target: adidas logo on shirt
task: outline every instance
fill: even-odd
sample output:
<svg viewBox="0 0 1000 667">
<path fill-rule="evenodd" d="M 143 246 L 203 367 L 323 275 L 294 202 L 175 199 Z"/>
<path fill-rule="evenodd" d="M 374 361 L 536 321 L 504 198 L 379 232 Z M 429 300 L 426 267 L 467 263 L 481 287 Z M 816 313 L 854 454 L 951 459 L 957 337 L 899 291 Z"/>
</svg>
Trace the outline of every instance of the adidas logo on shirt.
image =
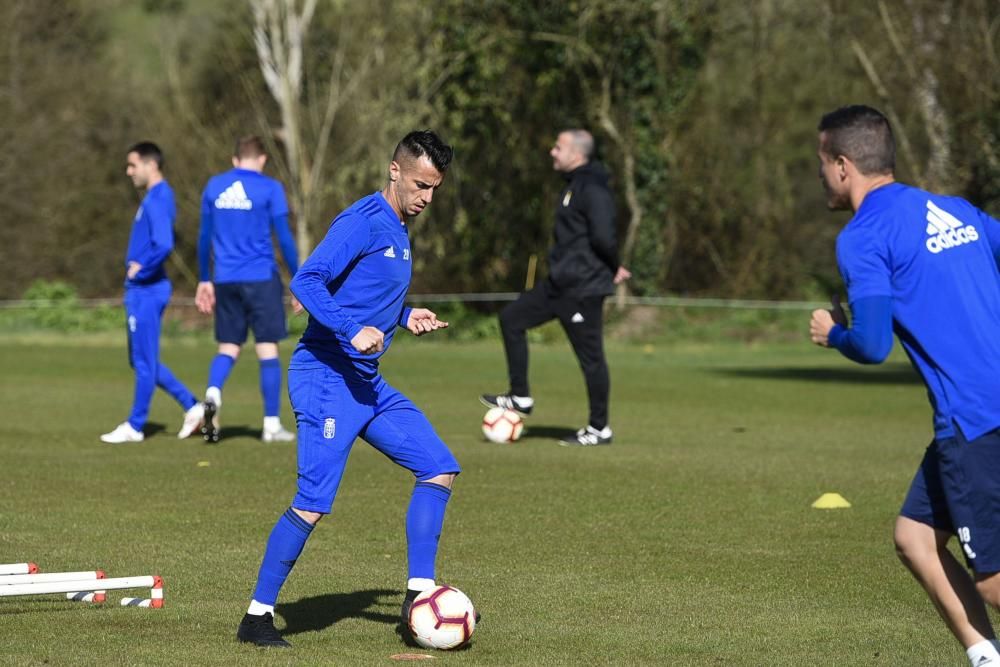
<svg viewBox="0 0 1000 667">
<path fill-rule="evenodd" d="M 241 181 L 238 180 L 233 183 L 216 198 L 215 203 L 215 208 L 220 209 L 252 210 L 253 205 L 252 201 L 248 197 Z"/>
<path fill-rule="evenodd" d="M 928 199 L 927 204 L 927 223 L 926 232 L 930 237 L 926 240 L 926 247 L 932 254 L 937 254 L 946 249 L 977 241 L 980 237 L 974 225 L 966 225 L 951 214 L 937 206 Z"/>
<path fill-rule="evenodd" d="M 395 258 L 396 256 L 394 249 L 394 246 L 390 246 L 384 253 L 384 256 L 388 258 Z"/>
</svg>

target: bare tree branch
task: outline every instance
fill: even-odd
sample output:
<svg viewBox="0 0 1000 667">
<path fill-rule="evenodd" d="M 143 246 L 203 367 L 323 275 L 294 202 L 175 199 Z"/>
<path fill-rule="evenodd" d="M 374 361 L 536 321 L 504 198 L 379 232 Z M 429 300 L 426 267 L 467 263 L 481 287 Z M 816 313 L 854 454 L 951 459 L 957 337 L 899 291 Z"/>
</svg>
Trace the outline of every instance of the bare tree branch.
<svg viewBox="0 0 1000 667">
<path fill-rule="evenodd" d="M 924 181 L 923 172 L 915 158 L 908 136 L 892 102 L 892 98 L 880 77 L 873 63 L 857 39 L 852 38 L 850 44 L 861 65 L 881 100 L 891 124 L 895 128 L 894 133 L 903 156 L 917 184 L 922 186 Z"/>
</svg>

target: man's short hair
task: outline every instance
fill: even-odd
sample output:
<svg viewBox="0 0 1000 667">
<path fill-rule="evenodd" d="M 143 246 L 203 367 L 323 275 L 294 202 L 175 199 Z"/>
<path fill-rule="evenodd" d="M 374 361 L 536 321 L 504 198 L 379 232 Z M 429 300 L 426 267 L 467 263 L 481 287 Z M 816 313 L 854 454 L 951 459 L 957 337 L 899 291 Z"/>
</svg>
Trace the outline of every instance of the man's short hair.
<svg viewBox="0 0 1000 667">
<path fill-rule="evenodd" d="M 440 173 L 444 174 L 447 170 L 453 157 L 453 147 L 444 143 L 433 131 L 429 130 L 413 131 L 407 134 L 396 146 L 392 159 L 397 162 L 405 158 L 416 159 L 426 156 Z"/>
<path fill-rule="evenodd" d="M 587 130 L 576 128 L 564 129 L 563 133 L 568 133 L 571 137 L 573 144 L 580 153 L 589 161 L 593 158 L 595 151 L 595 142 L 592 134 Z"/>
<path fill-rule="evenodd" d="M 164 162 L 164 158 L 163 153 L 159 147 L 154 143 L 148 141 L 144 141 L 135 144 L 129 148 L 126 154 L 135 153 L 144 161 L 152 161 L 156 162 L 158 169 L 162 170 Z"/>
<path fill-rule="evenodd" d="M 832 157 L 843 156 L 851 160 L 863 175 L 892 174 L 895 169 L 895 143 L 890 124 L 886 117 L 876 109 L 862 105 L 852 105 L 839 108 L 823 116 L 817 129 L 825 135 L 823 147 L 824 152 Z"/>
<path fill-rule="evenodd" d="M 238 138 L 235 144 L 233 156 L 239 159 L 260 157 L 268 154 L 261 138 L 255 135 L 251 135 Z"/>
</svg>

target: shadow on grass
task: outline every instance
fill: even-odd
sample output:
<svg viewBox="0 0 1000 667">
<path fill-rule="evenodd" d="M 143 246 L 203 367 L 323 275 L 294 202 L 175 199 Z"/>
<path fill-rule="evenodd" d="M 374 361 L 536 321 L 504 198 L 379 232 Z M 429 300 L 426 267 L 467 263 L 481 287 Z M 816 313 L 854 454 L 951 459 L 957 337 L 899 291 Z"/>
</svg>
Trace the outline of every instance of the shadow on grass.
<svg viewBox="0 0 1000 667">
<path fill-rule="evenodd" d="M 148 438 L 160 433 L 166 431 L 166 427 L 164 424 L 153 422 L 147 422 L 143 427 L 142 431 L 145 437 Z"/>
<path fill-rule="evenodd" d="M 838 368 L 816 367 L 774 368 L 733 368 L 711 369 L 711 373 L 733 377 L 752 379 L 847 383 L 848 384 L 922 384 L 922 379 L 908 363 L 894 363 L 875 368 Z"/>
<path fill-rule="evenodd" d="M 224 425 L 222 429 L 220 442 L 228 439 L 245 438 L 260 440 L 261 436 L 261 428 L 247 425 Z M 143 428 L 144 435 L 148 438 L 167 431 L 167 425 L 155 422 L 147 422 Z M 191 437 L 191 439 L 201 438 L 200 433 L 196 431 Z"/>
<path fill-rule="evenodd" d="M 294 602 L 281 604 L 277 610 L 286 623 L 286 628 L 282 632 L 287 635 L 323 630 L 342 620 L 350 618 L 359 618 L 387 624 L 399 624 L 398 605 L 402 604 L 401 591 L 388 589 L 370 589 L 348 593 L 334 593 L 304 598 Z M 388 606 L 393 612 L 389 613 L 380 610 Z"/>
<path fill-rule="evenodd" d="M 255 440 L 260 440 L 262 433 L 261 428 L 257 427 L 253 427 L 246 425 L 228 425 L 222 424 L 221 431 L 220 444 L 224 444 L 226 440 L 241 438 L 249 438 Z"/>
<path fill-rule="evenodd" d="M 544 425 L 526 425 L 520 439 L 525 440 L 543 439 L 556 440 L 575 434 L 578 429 L 564 426 Z"/>
</svg>

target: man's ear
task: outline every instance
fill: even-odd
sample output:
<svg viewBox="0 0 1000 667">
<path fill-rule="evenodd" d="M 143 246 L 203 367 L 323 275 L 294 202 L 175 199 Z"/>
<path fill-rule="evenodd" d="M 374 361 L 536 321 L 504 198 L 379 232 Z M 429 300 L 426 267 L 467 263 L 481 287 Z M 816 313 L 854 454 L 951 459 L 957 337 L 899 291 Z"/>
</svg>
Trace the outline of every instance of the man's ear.
<svg viewBox="0 0 1000 667">
<path fill-rule="evenodd" d="M 397 161 L 393 160 L 389 166 L 389 173 L 390 181 L 394 182 L 398 180 L 400 176 L 400 166 Z"/>
</svg>

